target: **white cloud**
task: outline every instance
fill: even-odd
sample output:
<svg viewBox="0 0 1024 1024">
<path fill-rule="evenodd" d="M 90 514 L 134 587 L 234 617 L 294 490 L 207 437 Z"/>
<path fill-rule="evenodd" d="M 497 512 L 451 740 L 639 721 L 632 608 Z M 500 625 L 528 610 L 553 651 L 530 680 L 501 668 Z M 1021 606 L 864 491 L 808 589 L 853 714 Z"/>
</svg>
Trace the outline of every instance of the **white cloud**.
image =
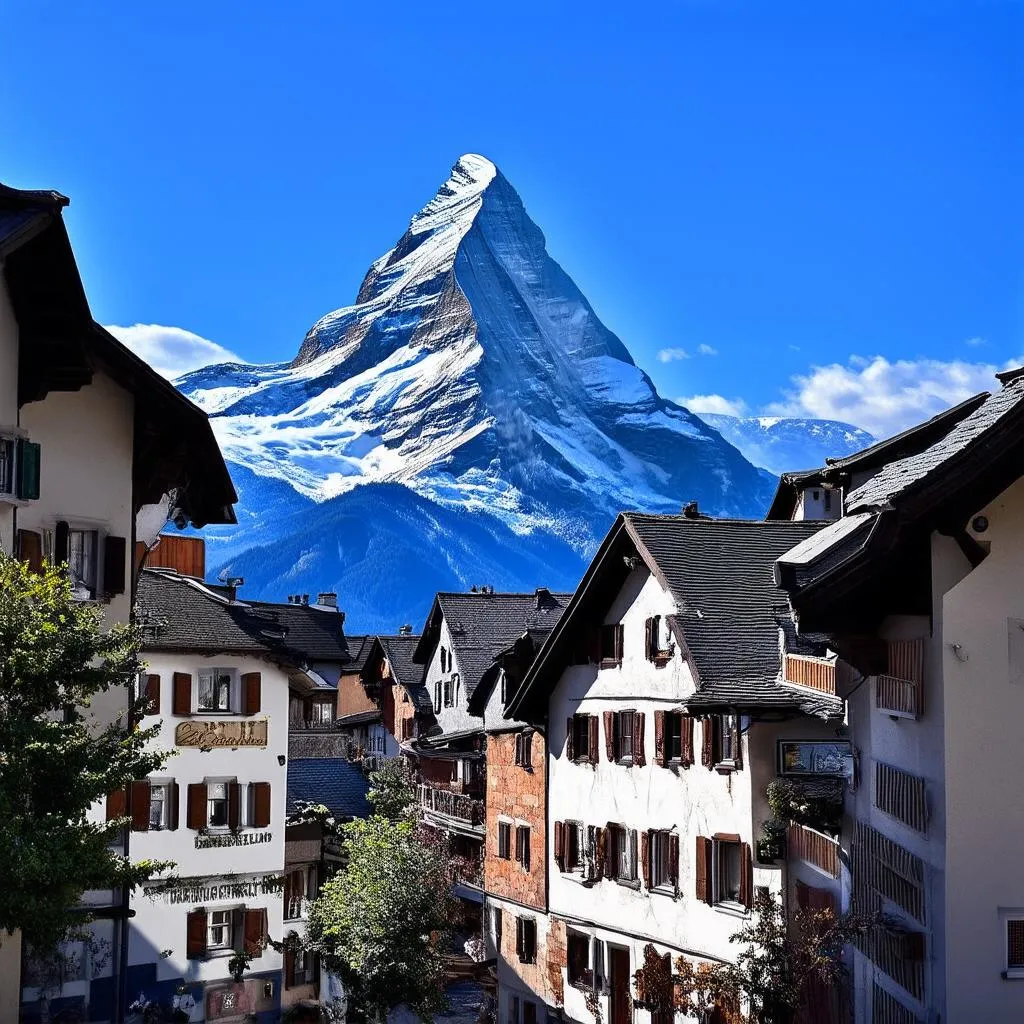
<svg viewBox="0 0 1024 1024">
<path fill-rule="evenodd" d="M 698 354 L 705 356 L 716 356 L 718 353 L 717 349 L 705 343 L 701 343 L 698 347 Z"/>
<path fill-rule="evenodd" d="M 728 399 L 723 396 L 715 394 L 693 396 L 676 398 L 675 401 L 697 415 L 708 414 L 720 414 L 740 417 L 746 415 L 747 411 L 746 403 L 741 399 Z"/>
<path fill-rule="evenodd" d="M 227 362 L 245 362 L 239 356 L 219 345 L 187 330 L 177 327 L 149 324 L 137 324 L 130 326 L 107 325 L 106 329 L 163 376 L 172 380 L 191 370 L 214 363 Z"/>
<path fill-rule="evenodd" d="M 890 361 L 880 355 L 869 358 L 852 356 L 846 365 L 813 366 L 808 374 L 792 377 L 793 387 L 786 392 L 784 401 L 770 404 L 764 412 L 773 415 L 807 417 L 839 420 L 856 425 L 879 437 L 887 437 L 924 420 L 978 392 L 991 390 L 998 385 L 993 376 L 999 367 L 988 363 L 974 363 L 958 360 L 946 362 L 930 359 Z M 1019 365 L 1019 360 L 1004 365 Z"/>
<path fill-rule="evenodd" d="M 984 337 L 976 336 L 966 339 L 966 344 L 971 347 L 980 347 L 987 344 L 987 340 Z"/>
<path fill-rule="evenodd" d="M 677 347 L 665 348 L 658 351 L 657 357 L 660 362 L 667 363 L 675 361 L 689 359 L 690 355 L 685 349 Z"/>
</svg>

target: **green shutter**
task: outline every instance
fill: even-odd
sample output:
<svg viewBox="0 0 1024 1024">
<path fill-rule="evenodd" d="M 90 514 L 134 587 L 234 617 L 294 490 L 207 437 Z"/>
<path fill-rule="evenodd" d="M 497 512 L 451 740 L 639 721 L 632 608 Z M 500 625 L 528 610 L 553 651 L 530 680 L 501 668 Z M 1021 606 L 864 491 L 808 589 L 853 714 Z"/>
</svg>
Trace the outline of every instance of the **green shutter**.
<svg viewBox="0 0 1024 1024">
<path fill-rule="evenodd" d="M 40 461 L 41 445 L 19 437 L 17 444 L 17 498 L 25 500 L 34 500 L 40 497 Z"/>
</svg>

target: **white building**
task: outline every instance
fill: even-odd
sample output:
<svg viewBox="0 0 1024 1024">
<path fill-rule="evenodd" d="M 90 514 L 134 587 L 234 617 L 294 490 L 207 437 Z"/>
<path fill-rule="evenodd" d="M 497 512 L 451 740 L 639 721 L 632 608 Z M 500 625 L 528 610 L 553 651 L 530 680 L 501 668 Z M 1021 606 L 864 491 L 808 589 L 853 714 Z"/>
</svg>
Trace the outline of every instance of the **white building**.
<svg viewBox="0 0 1024 1024">
<path fill-rule="evenodd" d="M 507 717 L 546 724 L 548 914 L 538 935 L 531 927 L 530 946 L 545 941 L 550 971 L 561 972 L 564 1015 L 581 1022 L 596 1019 L 587 1004 L 596 997 L 602 1022 L 634 1022 L 635 977 L 650 947 L 658 957 L 725 962 L 737 954 L 729 939 L 748 919 L 756 886 L 788 899 L 785 866 L 773 859 L 755 857 L 763 823 L 771 817 L 765 791 L 782 771 L 781 743 L 820 744 L 834 751 L 843 703 L 833 693 L 784 681 L 782 658 L 793 630 L 772 575 L 774 560 L 794 544 L 819 532 L 821 524 L 714 521 L 701 518 L 622 514 L 606 538 L 571 602 L 509 703 Z M 834 760 L 824 765 L 839 787 L 843 764 Z M 512 1024 L 517 1005 L 502 1005 L 503 1023 Z M 810 655 L 828 668 L 824 649 Z"/>
</svg>

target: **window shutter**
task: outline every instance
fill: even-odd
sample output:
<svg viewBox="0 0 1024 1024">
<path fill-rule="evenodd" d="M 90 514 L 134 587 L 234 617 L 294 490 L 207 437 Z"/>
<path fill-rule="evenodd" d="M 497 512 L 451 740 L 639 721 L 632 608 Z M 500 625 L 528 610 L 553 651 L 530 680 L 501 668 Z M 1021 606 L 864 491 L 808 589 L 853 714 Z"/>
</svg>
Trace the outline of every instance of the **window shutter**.
<svg viewBox="0 0 1024 1024">
<path fill-rule="evenodd" d="M 714 763 L 713 758 L 714 734 L 714 719 L 710 717 L 705 717 L 701 719 L 702 731 L 702 765 L 708 768 L 712 768 Z"/>
<path fill-rule="evenodd" d="M 655 744 L 656 764 L 664 766 L 666 762 L 665 737 L 665 712 L 661 710 L 654 711 L 655 733 Z"/>
<path fill-rule="evenodd" d="M 251 910 L 247 908 L 244 912 L 243 924 L 244 944 L 244 951 L 254 957 L 259 957 L 262 952 L 265 929 L 266 910 L 261 908 Z"/>
<path fill-rule="evenodd" d="M 207 945 L 207 916 L 205 910 L 197 909 L 187 914 L 187 932 L 186 953 L 187 959 L 199 959 L 205 957 Z"/>
<path fill-rule="evenodd" d="M 654 661 L 655 644 L 654 637 L 654 618 L 648 617 L 645 623 L 645 656 L 648 661 Z"/>
<path fill-rule="evenodd" d="M 616 759 L 616 755 L 614 739 L 614 713 L 611 711 L 603 711 L 603 722 L 606 750 L 606 756 L 609 763 L 613 763 Z"/>
<path fill-rule="evenodd" d="M 560 871 L 565 871 L 565 846 L 564 825 L 562 821 L 556 821 L 554 824 L 554 853 L 555 859 Z"/>
<path fill-rule="evenodd" d="M 599 626 L 591 631 L 589 638 L 589 662 L 596 664 L 600 664 L 601 660 L 601 631 Z"/>
<path fill-rule="evenodd" d="M 646 712 L 639 711 L 634 713 L 633 722 L 633 764 L 643 767 L 646 763 L 645 748 L 645 726 Z"/>
<path fill-rule="evenodd" d="M 257 714 L 261 709 L 261 672 L 256 672 L 242 674 L 241 680 L 243 695 L 243 714 Z"/>
<path fill-rule="evenodd" d="M 286 990 L 294 987 L 295 981 L 295 954 L 294 950 L 290 948 L 286 948 L 284 955 L 284 987 Z"/>
<path fill-rule="evenodd" d="M 185 716 L 192 715 L 192 674 L 176 672 L 173 675 L 173 686 L 172 711 L 174 715 Z"/>
<path fill-rule="evenodd" d="M 125 789 L 119 789 L 111 792 L 107 795 L 106 804 L 106 821 L 110 821 L 118 818 L 124 818 L 127 814 L 127 794 Z"/>
<path fill-rule="evenodd" d="M 253 820 L 251 824 L 255 827 L 265 827 L 270 824 L 271 816 L 271 784 L 267 782 L 259 782 L 250 784 L 253 791 Z"/>
<path fill-rule="evenodd" d="M 240 786 L 236 781 L 228 782 L 228 824 L 230 829 L 238 829 L 240 822 Z"/>
<path fill-rule="evenodd" d="M 188 785 L 187 794 L 187 825 L 189 829 L 197 830 L 205 827 L 207 823 L 207 788 L 205 783 L 194 783 Z"/>
<path fill-rule="evenodd" d="M 640 854 L 642 875 L 645 887 L 651 888 L 651 870 L 650 861 L 652 845 L 650 831 L 644 830 L 641 834 Z"/>
<path fill-rule="evenodd" d="M 35 573 L 41 573 L 43 560 L 42 537 L 37 531 L 19 530 L 17 536 L 19 557 L 21 561 L 25 562 L 30 570 Z"/>
<path fill-rule="evenodd" d="M 566 719 L 566 757 L 569 761 L 574 759 L 573 729 L 574 719 L 571 715 Z"/>
<path fill-rule="evenodd" d="M 132 831 L 148 831 L 151 800 L 150 784 L 148 780 L 132 782 L 130 788 L 130 810 L 132 822 L 131 827 Z"/>
<path fill-rule="evenodd" d="M 522 917 L 516 917 L 516 950 L 518 958 L 522 961 L 525 955 L 525 936 L 524 921 Z"/>
<path fill-rule="evenodd" d="M 146 676 L 146 680 L 144 693 L 147 703 L 146 714 L 160 714 L 160 675 L 151 674 Z"/>
<path fill-rule="evenodd" d="M 624 625 L 620 623 L 615 625 L 614 632 L 615 660 L 620 663 L 623 661 L 624 637 Z"/>
<path fill-rule="evenodd" d="M 669 877 L 677 896 L 679 889 L 679 836 L 675 833 L 670 833 L 668 837 L 668 861 Z"/>
<path fill-rule="evenodd" d="M 598 720 L 596 715 L 588 716 L 590 762 L 596 764 L 599 762 L 598 737 Z"/>
<path fill-rule="evenodd" d="M 598 827 L 594 829 L 595 836 L 596 866 L 596 879 L 599 880 L 604 877 L 608 843 L 607 834 L 607 830 Z"/>
<path fill-rule="evenodd" d="M 103 590 L 108 595 L 119 595 L 125 593 L 127 538 L 109 535 L 103 539 Z"/>
<path fill-rule="evenodd" d="M 681 727 L 682 737 L 682 766 L 687 767 L 692 766 L 694 762 L 693 727 L 694 721 L 692 717 L 688 715 L 683 715 Z"/>
<path fill-rule="evenodd" d="M 24 500 L 37 500 L 40 495 L 40 473 L 41 445 L 20 437 L 17 441 L 17 462 L 18 468 L 16 489 L 18 498 Z"/>
<path fill-rule="evenodd" d="M 57 521 L 54 534 L 54 560 L 55 564 L 67 563 L 68 558 L 70 528 L 68 522 L 64 521 Z"/>
<path fill-rule="evenodd" d="M 753 884 L 752 879 L 752 852 L 749 844 L 743 843 L 741 847 L 741 867 L 740 890 L 741 903 L 749 910 L 752 905 Z"/>
<path fill-rule="evenodd" d="M 180 792 L 178 784 L 173 780 L 168 787 L 168 794 L 167 798 L 169 802 L 168 813 L 168 830 L 177 830 L 179 826 L 179 810 Z"/>
<path fill-rule="evenodd" d="M 696 836 L 696 899 L 710 905 L 714 902 L 711 883 L 711 860 L 712 840 L 702 836 Z"/>
<path fill-rule="evenodd" d="M 733 752 L 735 766 L 737 770 L 742 769 L 743 765 L 742 748 L 741 744 L 742 734 L 740 730 L 740 720 L 738 714 L 735 718 L 735 725 L 733 729 Z"/>
</svg>

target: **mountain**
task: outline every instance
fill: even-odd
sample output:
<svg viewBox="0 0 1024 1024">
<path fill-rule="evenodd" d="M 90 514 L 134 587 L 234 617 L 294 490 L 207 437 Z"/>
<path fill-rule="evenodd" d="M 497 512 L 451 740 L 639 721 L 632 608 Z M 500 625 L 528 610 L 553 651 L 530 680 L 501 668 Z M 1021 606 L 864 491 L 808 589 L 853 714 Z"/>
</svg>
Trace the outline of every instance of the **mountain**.
<svg viewBox="0 0 1024 1024">
<path fill-rule="evenodd" d="M 772 417 L 736 417 L 719 414 L 701 414 L 701 418 L 716 430 L 752 463 L 774 474 L 800 469 L 812 468 L 823 465 L 827 457 L 843 457 L 875 444 L 876 438 L 862 429 L 846 423 L 830 420 Z"/>
<path fill-rule="evenodd" d="M 367 603 L 357 628 L 389 627 L 421 617 L 438 585 L 574 586 L 597 542 L 621 508 L 674 512 L 688 499 L 717 515 L 761 515 L 775 484 L 702 420 L 660 395 L 617 336 L 604 326 L 575 284 L 546 251 L 543 233 L 529 218 L 516 191 L 489 160 L 466 154 L 395 245 L 370 266 L 353 304 L 333 311 L 312 325 L 293 362 L 263 366 L 223 364 L 198 369 L 177 381 L 182 391 L 208 411 L 229 463 L 240 468 L 241 528 L 211 531 L 210 559 L 247 578 L 246 595 L 280 598 L 286 590 L 338 589 L 343 605 L 352 573 L 394 579 L 396 543 L 403 554 L 402 576 Z M 418 569 L 446 564 L 449 581 Z"/>
</svg>

